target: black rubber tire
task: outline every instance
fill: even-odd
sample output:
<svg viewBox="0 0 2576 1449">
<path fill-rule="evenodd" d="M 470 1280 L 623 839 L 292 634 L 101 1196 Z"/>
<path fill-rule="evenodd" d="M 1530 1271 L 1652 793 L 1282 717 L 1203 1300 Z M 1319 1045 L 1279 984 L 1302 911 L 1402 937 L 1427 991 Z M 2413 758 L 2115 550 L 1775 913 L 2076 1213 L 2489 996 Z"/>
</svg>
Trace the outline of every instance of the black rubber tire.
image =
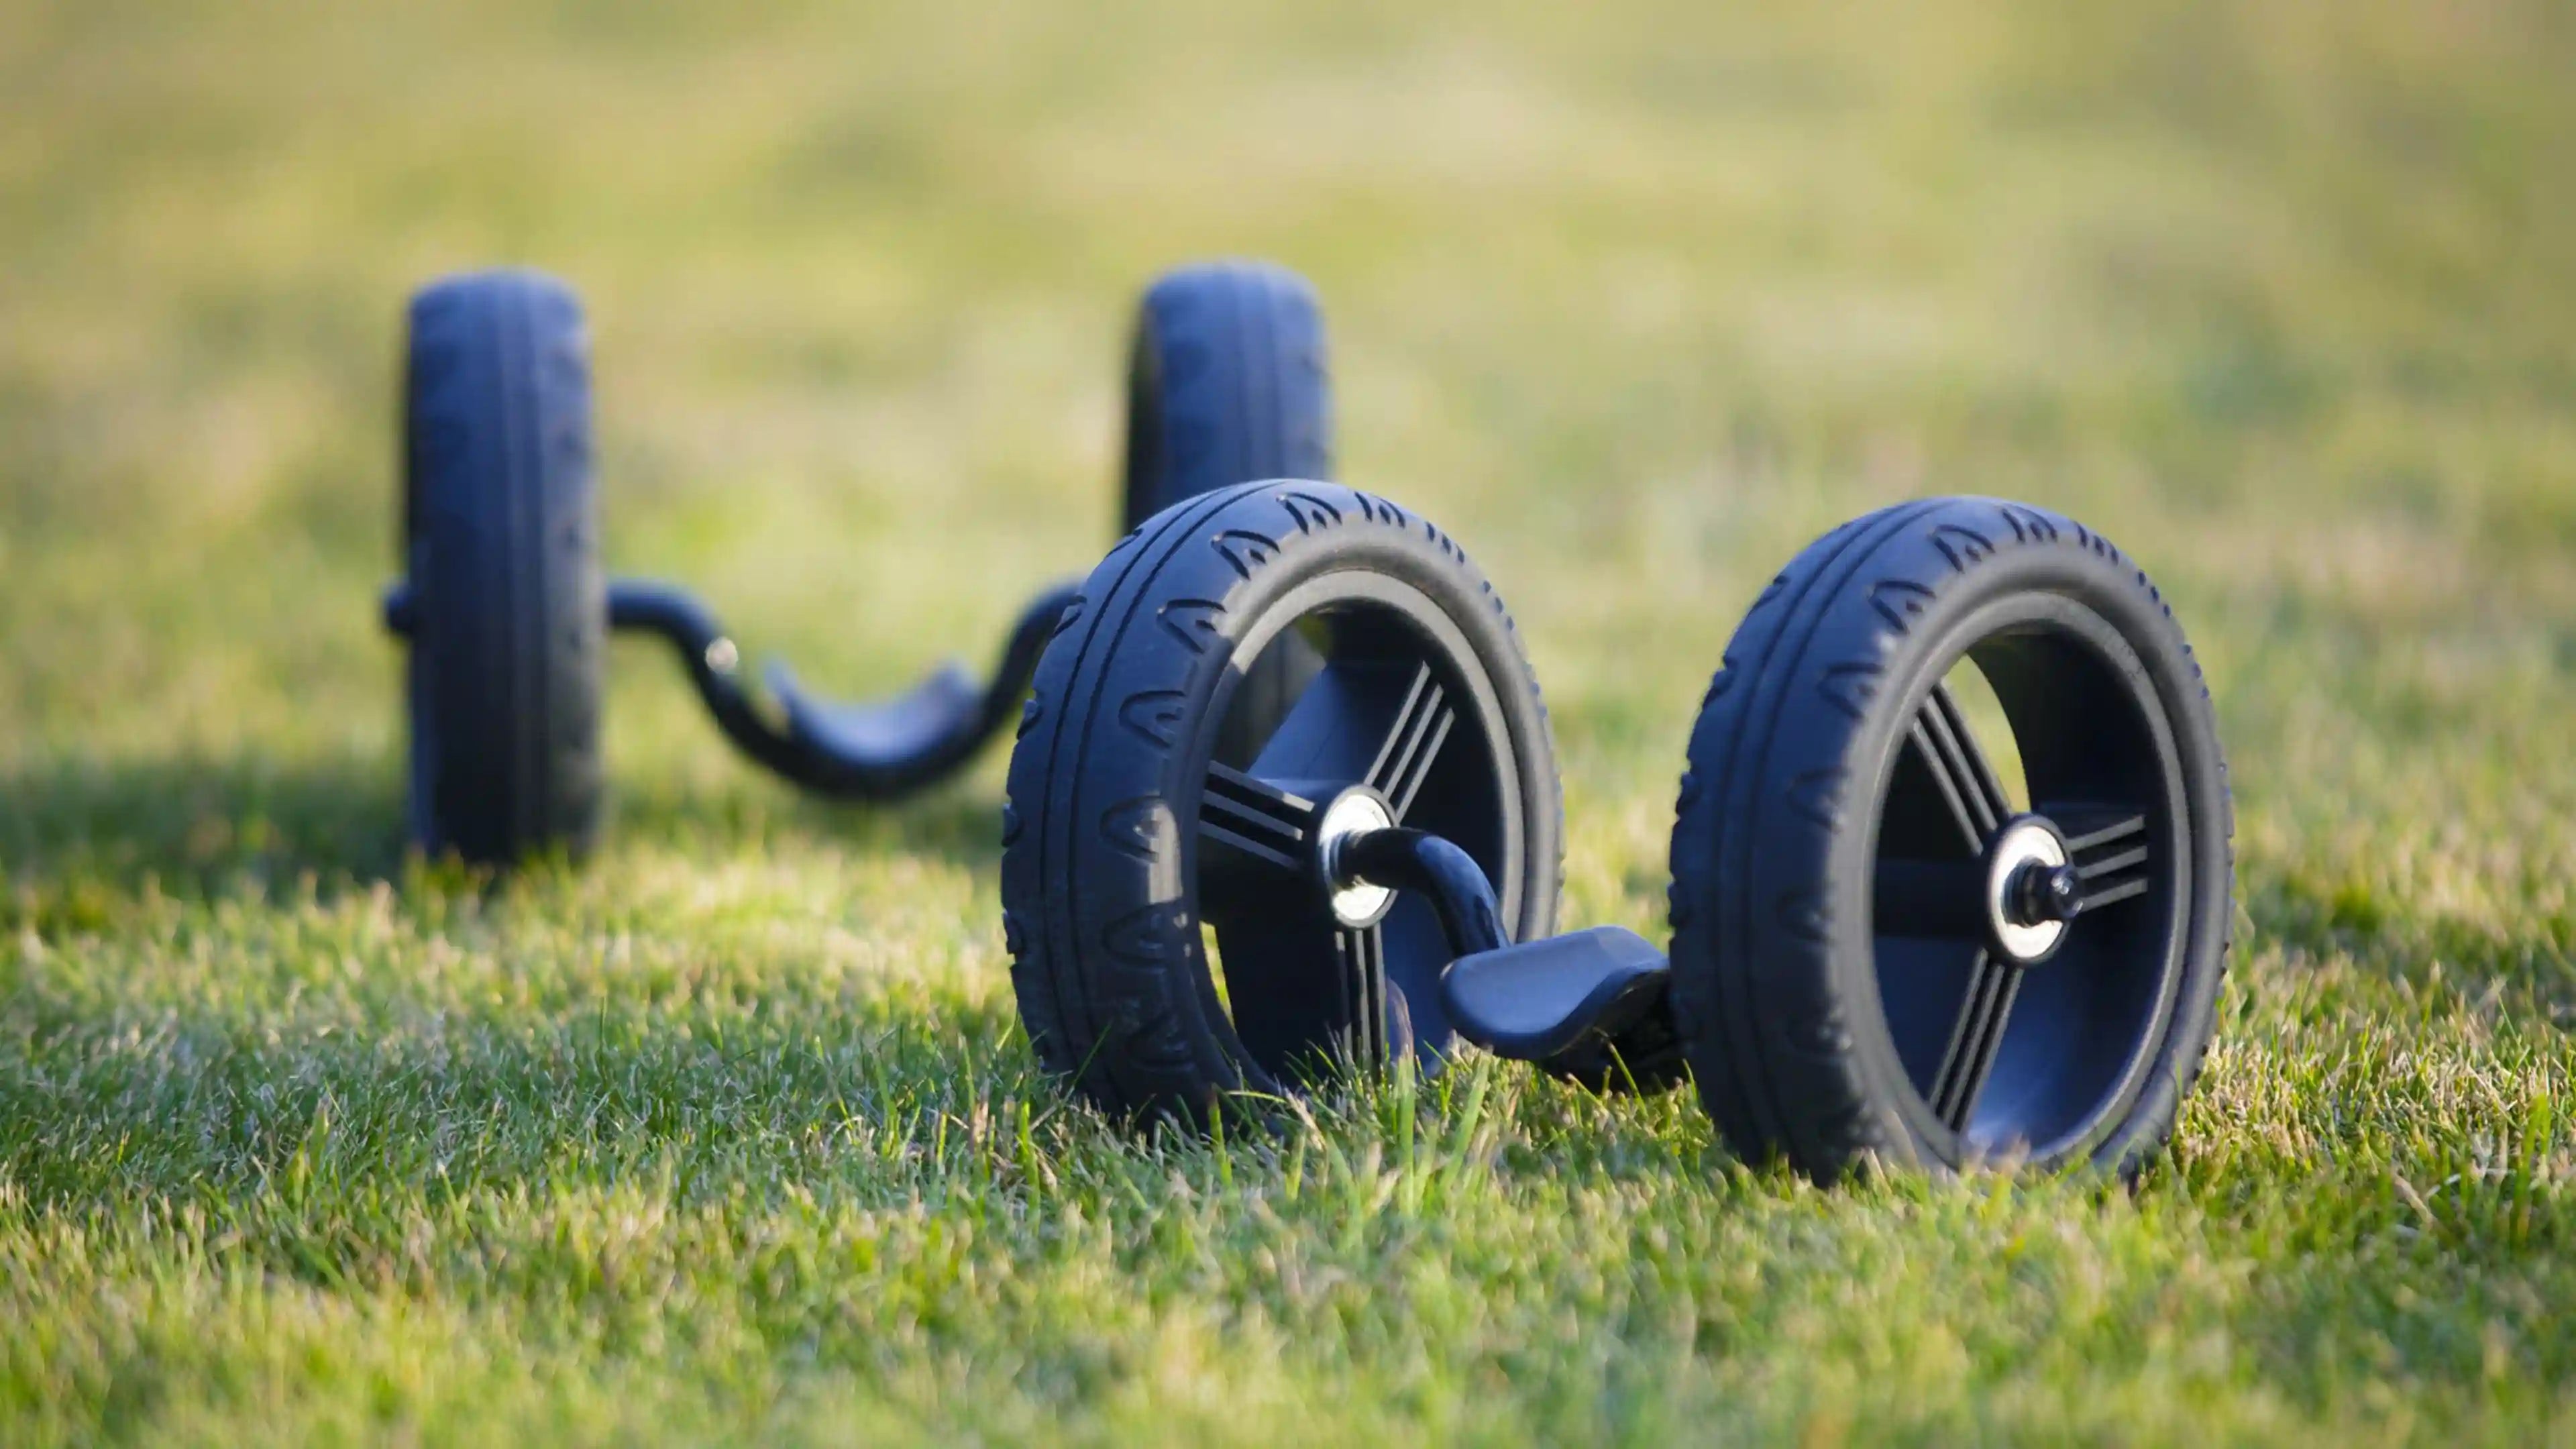
<svg viewBox="0 0 2576 1449">
<path fill-rule="evenodd" d="M 1178 267 L 1157 278 L 1139 302 L 1131 351 L 1121 531 L 1131 530 L 1174 503 L 1234 484 L 1272 479 L 1329 480 L 1333 470 L 1333 425 L 1327 342 L 1319 304 L 1312 286 L 1291 270 L 1264 263 L 1220 262 Z"/>
<path fill-rule="evenodd" d="M 1780 1156 L 1817 1181 L 1832 1182 L 1869 1161 L 1947 1171 L 1976 1161 L 1963 1133 L 1946 1130 L 1898 1059 L 1873 958 L 1869 875 L 1885 796 L 1910 719 L 1981 621 L 2025 605 L 2098 618 L 2136 662 L 2128 679 L 2159 742 L 2161 828 L 2174 831 L 2175 883 L 2155 900 L 2161 995 L 2076 1139 L 2027 1159 L 2040 1170 L 2086 1165 L 2130 1176 L 2163 1145 L 2212 1036 L 2232 924 L 2232 818 L 2225 767 L 2208 692 L 2183 634 L 2149 579 L 2102 536 L 2047 510 L 1983 499 L 1908 502 L 1855 520 L 1812 544 L 1764 591 L 1732 638 L 1693 731 L 1671 844 L 1674 1010 L 1704 1102 L 1736 1153 L 1750 1162 Z"/>
<path fill-rule="evenodd" d="M 1317 295 L 1305 278 L 1274 264 L 1235 261 L 1189 265 L 1165 272 L 1139 302 L 1130 355 L 1121 527 L 1128 531 L 1175 503 L 1235 484 L 1274 479 L 1332 479 L 1334 435 L 1327 338 Z M 1310 678 L 1319 661 L 1294 639 L 1247 671 L 1241 695 L 1246 707 L 1220 749 L 1228 757 L 1245 757 L 1257 733 Z"/>
<path fill-rule="evenodd" d="M 1291 591 L 1364 574 L 1416 591 L 1484 681 L 1480 714 L 1510 746 L 1510 762 L 1493 765 L 1517 798 L 1496 811 L 1512 820 L 1517 864 L 1494 883 L 1516 940 L 1552 932 L 1561 878 L 1562 809 L 1546 712 L 1508 615 L 1490 585 L 1457 545 L 1425 520 L 1337 484 L 1264 482 L 1218 491 L 1166 509 L 1119 543 L 1093 573 L 1041 661 L 1009 768 L 1002 869 L 1003 921 L 1019 1008 L 1039 1061 L 1112 1115 L 1205 1124 L 1226 1093 L 1280 1094 L 1293 1088 L 1246 1051 L 1218 997 L 1199 929 L 1194 815 L 1240 668 L 1233 652 L 1279 623 Z M 1455 1041 L 1425 1039 L 1416 1048 L 1436 1054 Z"/>
<path fill-rule="evenodd" d="M 526 271 L 488 271 L 445 279 L 416 293 L 409 308 L 405 384 L 405 538 L 409 593 L 410 820 L 413 838 L 424 851 L 502 866 L 545 851 L 585 854 L 596 841 L 603 805 L 600 739 L 607 611 L 596 524 L 588 347 L 579 302 L 563 283 Z"/>
</svg>

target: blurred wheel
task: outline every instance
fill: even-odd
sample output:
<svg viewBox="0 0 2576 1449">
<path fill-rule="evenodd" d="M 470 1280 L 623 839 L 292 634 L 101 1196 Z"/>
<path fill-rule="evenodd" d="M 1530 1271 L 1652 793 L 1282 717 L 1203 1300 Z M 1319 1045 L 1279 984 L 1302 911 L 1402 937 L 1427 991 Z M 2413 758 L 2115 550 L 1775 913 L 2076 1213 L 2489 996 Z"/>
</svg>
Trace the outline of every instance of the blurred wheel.
<svg viewBox="0 0 2576 1449">
<path fill-rule="evenodd" d="M 1314 290 L 1301 276 L 1273 264 L 1226 262 L 1179 267 L 1159 277 L 1139 303 L 1130 360 L 1122 528 L 1130 530 L 1171 505 L 1234 484 L 1273 479 L 1329 480 L 1333 472 L 1333 423 L 1326 333 Z M 1238 694 L 1241 722 L 1221 744 L 1222 755 L 1240 765 L 1253 736 L 1275 720 L 1321 661 L 1293 637 L 1248 670 Z"/>
<path fill-rule="evenodd" d="M 564 285 L 534 273 L 496 270 L 443 280 L 415 294 L 409 310 L 405 382 L 404 535 L 408 574 L 400 623 L 409 635 L 410 827 L 422 849 L 495 864 L 558 848 L 577 857 L 594 844 L 604 803 L 599 744 L 607 615 L 595 520 L 587 342 L 579 304 Z"/>
</svg>

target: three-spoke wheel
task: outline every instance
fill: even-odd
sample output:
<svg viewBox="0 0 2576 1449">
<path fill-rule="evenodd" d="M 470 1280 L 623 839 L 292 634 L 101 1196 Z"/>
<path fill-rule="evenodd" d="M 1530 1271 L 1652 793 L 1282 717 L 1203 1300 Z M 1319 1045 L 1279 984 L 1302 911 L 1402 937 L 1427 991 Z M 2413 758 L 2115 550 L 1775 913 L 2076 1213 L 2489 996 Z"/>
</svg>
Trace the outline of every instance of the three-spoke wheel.
<svg viewBox="0 0 2576 1449">
<path fill-rule="evenodd" d="M 1939 499 L 1883 509 L 1819 539 L 1773 582 L 1735 634 L 1695 729 L 1672 843 L 1673 1013 L 1705 1102 L 1741 1153 L 1781 1154 L 1819 1178 L 1836 1176 L 1864 1156 L 1937 1166 L 2012 1159 L 2132 1170 L 2164 1140 L 2210 1038 L 2233 906 L 2225 768 L 2206 689 L 2179 627 L 2147 576 L 2101 536 L 2046 510 L 1979 499 Z M 1989 705 L 1984 729 L 1963 705 L 1973 690 Z"/>
<path fill-rule="evenodd" d="M 1165 510 L 1106 558 L 1041 663 L 1010 773 L 1002 895 L 1020 1005 L 1041 1057 L 1111 1109 L 1202 1120 L 1222 1093 L 1283 1091 L 1338 1062 L 1376 1063 L 1405 1052 L 1433 1062 L 1456 1041 L 1438 985 L 1452 951 L 1433 900 L 1336 875 L 1329 860 L 1338 842 L 1403 826 L 1450 840 L 1492 884 L 1497 918 L 1521 938 L 1548 932 L 1557 896 L 1560 804 L 1543 706 L 1503 610 L 1466 555 L 1433 526 L 1383 501 L 1327 482 L 1280 482 L 1229 489 Z M 1245 682 L 1290 648 L 1314 660 L 1272 718 L 1245 729 Z"/>
</svg>

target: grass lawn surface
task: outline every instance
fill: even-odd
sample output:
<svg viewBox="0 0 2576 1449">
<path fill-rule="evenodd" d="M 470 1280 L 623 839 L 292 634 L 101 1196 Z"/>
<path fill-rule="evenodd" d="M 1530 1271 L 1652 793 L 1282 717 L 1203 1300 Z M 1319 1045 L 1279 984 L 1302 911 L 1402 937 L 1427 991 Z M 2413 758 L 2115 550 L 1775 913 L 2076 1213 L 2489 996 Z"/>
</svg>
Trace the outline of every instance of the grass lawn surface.
<svg viewBox="0 0 2576 1449">
<path fill-rule="evenodd" d="M 1514 5 L 1356 0 L 728 6 L 611 0 L 446 4 L 13 0 L 0 7 L 0 1442 L 237 1442 L 2090 1442 L 2533 1443 L 2576 1430 L 2576 9 L 2550 0 Z M 618 812 L 599 858 L 487 885 L 401 850 L 399 663 L 373 605 L 393 566 L 396 330 L 408 288 L 457 267 L 525 261 L 577 284 L 593 316 L 609 562 L 700 586 L 747 646 L 840 693 L 887 690 L 954 648 L 981 659 L 1034 586 L 1087 568 L 1109 541 L 1127 308 L 1159 266 L 1228 253 L 1276 257 L 1316 280 L 1333 323 L 1344 477 L 1441 520 L 1510 602 L 1553 709 L 1568 802 L 1567 920 L 1661 931 L 1666 842 L 1686 727 L 1734 621 L 1782 561 L 1849 513 L 1931 492 L 2027 496 L 2099 526 L 2156 576 L 2206 663 L 2234 767 L 2242 917 L 2218 1041 L 2171 1150 L 2132 1195 L 2080 1182 L 1878 1180 L 1826 1193 L 1725 1152 L 1691 1096 L 1601 1101 L 1500 1063 L 1328 1092 L 1279 1140 L 1139 1140 L 1068 1100 L 1035 1069 L 1009 993 L 995 894 L 1001 759 L 898 809 L 807 804 L 729 756 L 655 645 L 618 645 L 608 728 Z"/>
</svg>

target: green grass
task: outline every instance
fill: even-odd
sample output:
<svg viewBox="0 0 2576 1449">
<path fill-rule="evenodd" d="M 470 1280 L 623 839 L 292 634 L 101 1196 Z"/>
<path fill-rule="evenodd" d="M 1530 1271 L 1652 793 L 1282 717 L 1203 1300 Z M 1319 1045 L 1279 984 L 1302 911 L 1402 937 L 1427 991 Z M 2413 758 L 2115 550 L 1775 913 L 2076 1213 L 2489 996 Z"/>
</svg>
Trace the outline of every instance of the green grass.
<svg viewBox="0 0 2576 1449">
<path fill-rule="evenodd" d="M 426 6 L 23 0 L 0 9 L 0 1441 L 1207 1440 L 2534 1442 L 2576 1433 L 2576 196 L 2576 16 L 2552 0 L 1900 5 L 1061 4 L 700 7 L 626 0 Z M 1689 1098 L 1599 1102 L 1495 1064 L 1331 1095 L 1280 1141 L 1132 1141 L 1039 1078 L 1014 1020 L 994 904 L 1000 760 L 899 811 L 808 805 L 731 760 L 653 652 L 620 646 L 610 730 L 620 817 L 599 860 L 486 890 L 399 851 L 397 657 L 371 621 L 391 560 L 394 330 L 406 289 L 445 268 L 525 260 L 571 277 L 593 308 L 612 563 L 701 585 L 750 645 L 852 693 L 992 642 L 1027 590 L 1106 546 L 1126 305 L 1160 264 L 1223 252 L 1276 256 L 1316 278 L 1334 321 L 1345 475 L 1441 518 L 1511 601 L 1555 711 L 1569 803 L 1568 920 L 1655 927 L 1683 731 L 1735 616 L 1798 545 L 1850 512 L 1922 492 L 2028 495 L 2098 524 L 2156 574 L 2207 662 L 2235 768 L 2243 920 L 2219 1041 L 2170 1155 L 2132 1196 L 2070 1183 L 1880 1181 L 1829 1193 L 1730 1160 Z"/>
</svg>

